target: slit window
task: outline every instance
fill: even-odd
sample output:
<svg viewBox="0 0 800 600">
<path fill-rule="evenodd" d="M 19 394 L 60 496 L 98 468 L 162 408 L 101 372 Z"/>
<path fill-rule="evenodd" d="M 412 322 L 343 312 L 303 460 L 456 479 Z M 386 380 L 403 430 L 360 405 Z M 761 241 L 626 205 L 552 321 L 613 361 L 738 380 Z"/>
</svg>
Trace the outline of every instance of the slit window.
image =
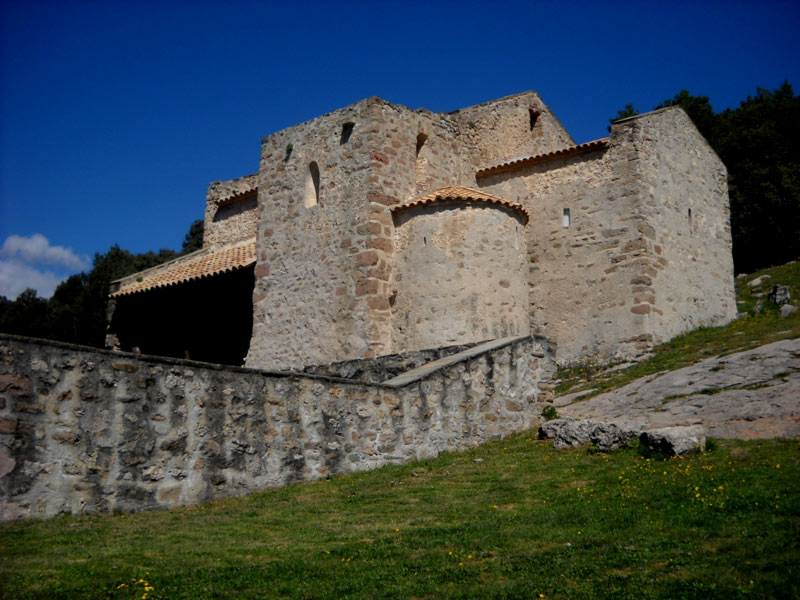
<svg viewBox="0 0 800 600">
<path fill-rule="evenodd" d="M 427 135 L 423 133 L 419 133 L 417 137 L 416 144 L 416 155 L 418 156 L 427 139 Z"/>
<path fill-rule="evenodd" d="M 306 177 L 304 195 L 304 207 L 309 208 L 315 206 L 319 203 L 320 175 L 319 167 L 315 161 L 312 161 L 309 165 L 308 171 Z"/>
<path fill-rule="evenodd" d="M 571 224 L 571 219 L 570 210 L 569 208 L 565 208 L 563 209 L 562 218 L 562 223 L 563 227 L 569 227 Z"/>
<path fill-rule="evenodd" d="M 541 113 L 537 110 L 530 108 L 529 111 L 529 126 L 531 131 L 533 131 L 536 124 Z"/>
<path fill-rule="evenodd" d="M 688 223 L 690 231 L 694 230 L 693 229 L 693 221 L 692 210 L 690 207 L 688 210 Z"/>
<path fill-rule="evenodd" d="M 353 131 L 355 123 L 351 122 L 345 122 L 342 126 L 342 128 L 340 140 L 340 144 L 344 144 L 348 142 Z"/>
</svg>

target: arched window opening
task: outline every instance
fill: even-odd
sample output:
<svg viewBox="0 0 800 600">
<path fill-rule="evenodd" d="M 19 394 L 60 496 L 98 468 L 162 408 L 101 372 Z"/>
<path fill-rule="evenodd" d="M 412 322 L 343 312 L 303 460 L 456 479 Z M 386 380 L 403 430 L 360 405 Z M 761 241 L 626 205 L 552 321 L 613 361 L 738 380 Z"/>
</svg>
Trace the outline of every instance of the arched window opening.
<svg viewBox="0 0 800 600">
<path fill-rule="evenodd" d="M 419 133 L 417 137 L 416 144 L 416 155 L 419 156 L 420 151 L 424 145 L 427 139 L 427 135 L 423 133 Z"/>
<path fill-rule="evenodd" d="M 571 224 L 571 219 L 570 210 L 569 208 L 565 208 L 563 209 L 562 218 L 562 223 L 563 227 L 569 227 Z"/>
<path fill-rule="evenodd" d="M 425 133 L 419 133 L 416 139 L 415 177 L 417 195 L 429 191 L 430 183 L 430 175 L 428 166 L 429 148 L 424 148 L 428 137 Z"/>
<path fill-rule="evenodd" d="M 308 172 L 306 176 L 304 198 L 304 207 L 309 208 L 317 205 L 319 201 L 320 177 L 320 173 L 319 168 L 316 162 L 312 161 L 309 165 Z"/>
<path fill-rule="evenodd" d="M 533 131 L 536 124 L 541 113 L 537 110 L 533 108 L 529 108 L 529 126 L 531 131 Z"/>
</svg>

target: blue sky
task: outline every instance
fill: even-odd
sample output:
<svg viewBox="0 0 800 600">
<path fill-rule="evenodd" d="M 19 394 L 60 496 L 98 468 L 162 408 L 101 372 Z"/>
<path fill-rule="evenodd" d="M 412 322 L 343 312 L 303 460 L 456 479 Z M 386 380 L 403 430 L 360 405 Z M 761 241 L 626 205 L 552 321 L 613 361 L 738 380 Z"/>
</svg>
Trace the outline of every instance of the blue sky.
<svg viewBox="0 0 800 600">
<path fill-rule="evenodd" d="M 261 137 L 372 95 L 415 108 L 448 111 L 530 89 L 537 90 L 578 143 L 605 136 L 608 119 L 630 101 L 642 112 L 683 89 L 710 97 L 715 110 L 733 106 L 760 87 L 774 89 L 787 79 L 797 90 L 800 85 L 800 2 L 502 2 L 361 2 L 135 1 L 76 1 L 0 0 L 0 294 L 12 298 L 29 284 L 47 297 L 60 278 L 90 266 L 91 257 L 115 244 L 135 252 L 178 247 L 193 220 L 202 218 L 208 182 L 257 172 Z"/>
</svg>

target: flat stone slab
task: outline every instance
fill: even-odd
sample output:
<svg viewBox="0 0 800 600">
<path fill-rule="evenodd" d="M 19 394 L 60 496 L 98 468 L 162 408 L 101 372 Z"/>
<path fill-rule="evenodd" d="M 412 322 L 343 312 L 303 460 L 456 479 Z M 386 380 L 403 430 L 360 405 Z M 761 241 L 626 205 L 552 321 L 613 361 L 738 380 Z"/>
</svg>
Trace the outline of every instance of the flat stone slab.
<svg viewBox="0 0 800 600">
<path fill-rule="evenodd" d="M 529 336 L 518 336 L 514 337 L 509 337 L 488 341 L 458 353 L 432 361 L 421 366 L 410 370 L 396 377 L 384 381 L 383 385 L 394 387 L 401 387 L 421 379 L 433 372 L 461 361 L 512 343 L 524 339 Z"/>
<path fill-rule="evenodd" d="M 709 359 L 682 369 L 639 379 L 621 388 L 584 400 L 579 400 L 558 408 L 560 416 L 608 422 L 623 422 L 643 430 L 670 426 L 703 425 L 709 436 L 721 438 L 755 439 L 800 437 L 800 338 L 784 340 L 727 356 Z"/>
</svg>

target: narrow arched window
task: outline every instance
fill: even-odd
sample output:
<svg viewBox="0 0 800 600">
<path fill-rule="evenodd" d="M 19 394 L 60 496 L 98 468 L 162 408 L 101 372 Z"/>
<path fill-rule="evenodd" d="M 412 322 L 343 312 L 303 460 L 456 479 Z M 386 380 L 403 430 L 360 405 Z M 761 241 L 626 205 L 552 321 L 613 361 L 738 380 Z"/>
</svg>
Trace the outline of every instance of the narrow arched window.
<svg viewBox="0 0 800 600">
<path fill-rule="evenodd" d="M 530 131 L 533 131 L 537 123 L 539 117 L 541 113 L 537 110 L 533 108 L 529 108 L 529 125 Z"/>
<path fill-rule="evenodd" d="M 423 133 L 419 133 L 416 139 L 415 177 L 416 189 L 417 194 L 421 194 L 426 192 L 430 182 L 428 163 L 429 154 L 428 150 L 425 146 L 428 136 Z"/>
<path fill-rule="evenodd" d="M 320 177 L 320 173 L 319 168 L 316 162 L 312 161 L 309 165 L 308 172 L 306 175 L 304 194 L 304 207 L 309 208 L 317 205 L 319 201 Z"/>
<path fill-rule="evenodd" d="M 423 133 L 419 133 L 416 140 L 416 155 L 419 156 L 420 152 L 426 141 L 428 136 L 427 135 Z"/>
</svg>

